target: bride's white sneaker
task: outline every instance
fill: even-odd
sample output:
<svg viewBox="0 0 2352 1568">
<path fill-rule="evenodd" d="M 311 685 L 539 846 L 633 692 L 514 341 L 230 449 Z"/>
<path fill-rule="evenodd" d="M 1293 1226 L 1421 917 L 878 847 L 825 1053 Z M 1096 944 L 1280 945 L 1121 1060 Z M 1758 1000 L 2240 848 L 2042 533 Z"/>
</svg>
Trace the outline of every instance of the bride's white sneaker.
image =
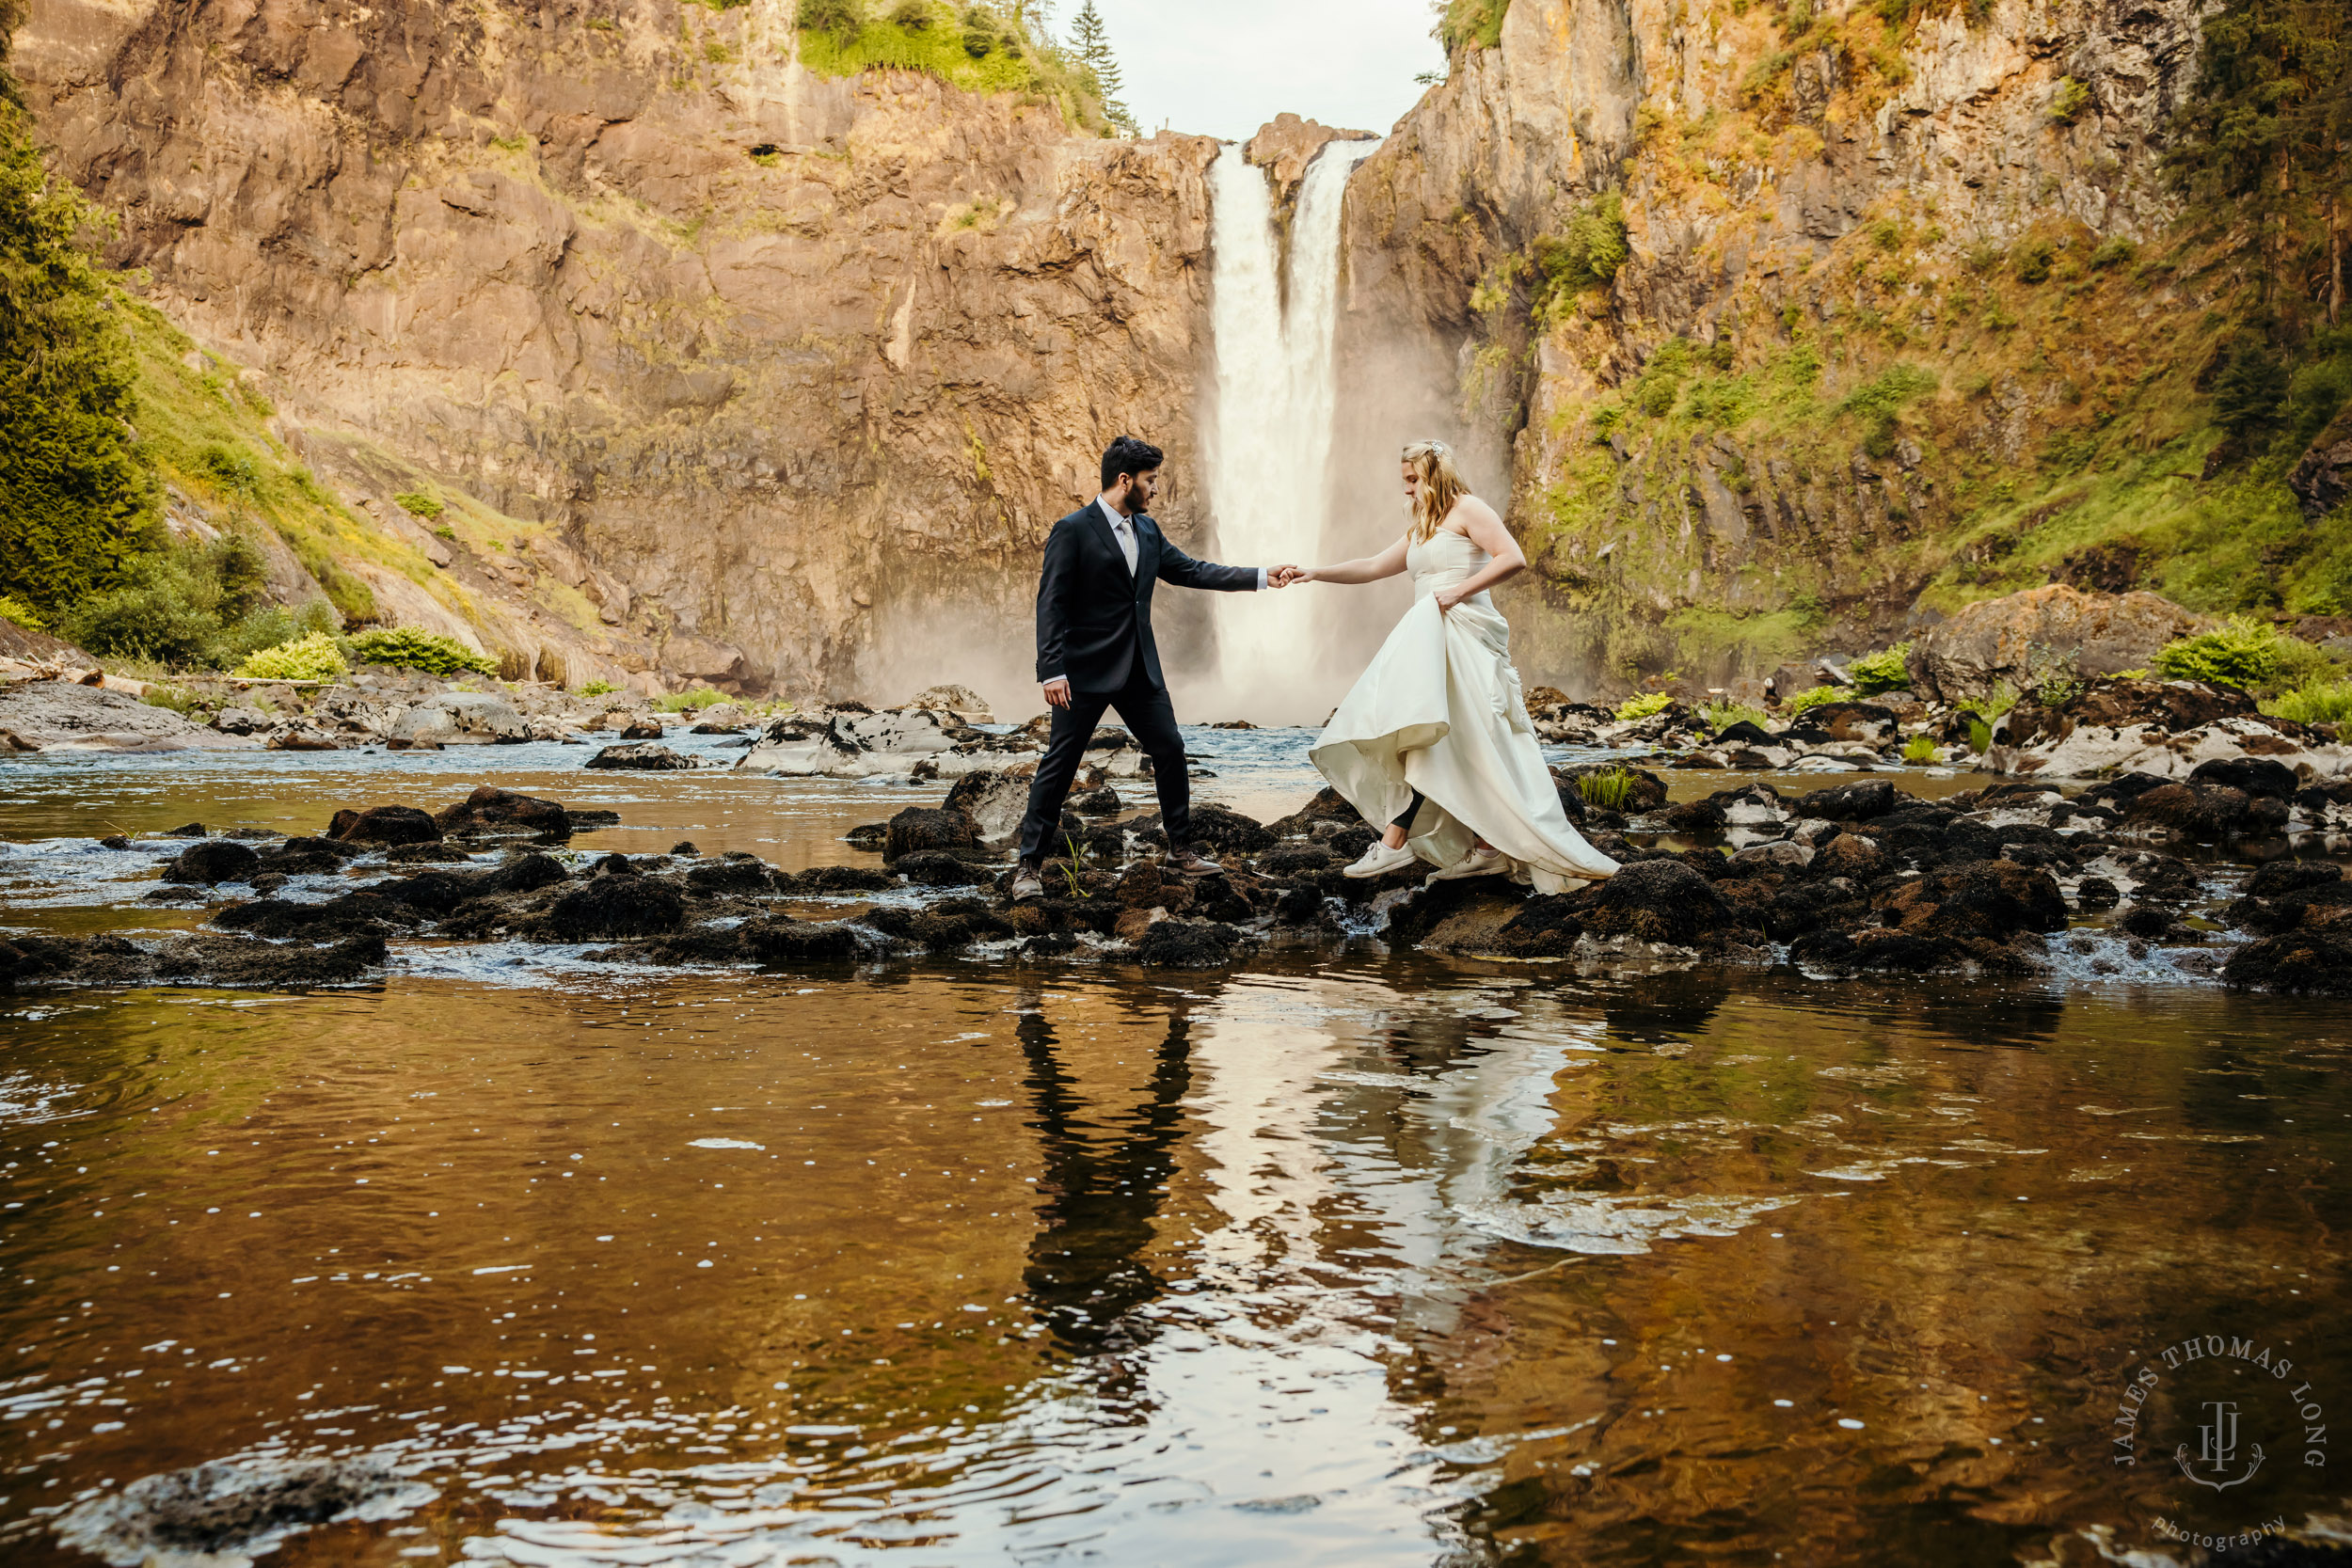
<svg viewBox="0 0 2352 1568">
<path fill-rule="evenodd" d="M 1503 874 L 1508 868 L 1508 860 L 1501 852 L 1490 847 L 1476 847 L 1461 861 L 1451 866 L 1435 872 L 1430 879 L 1456 879 Z"/>
<path fill-rule="evenodd" d="M 1391 847 L 1375 841 L 1359 860 L 1344 868 L 1343 875 L 1352 879 L 1370 879 L 1416 864 L 1419 856 L 1408 847 L 1401 846 Z"/>
</svg>

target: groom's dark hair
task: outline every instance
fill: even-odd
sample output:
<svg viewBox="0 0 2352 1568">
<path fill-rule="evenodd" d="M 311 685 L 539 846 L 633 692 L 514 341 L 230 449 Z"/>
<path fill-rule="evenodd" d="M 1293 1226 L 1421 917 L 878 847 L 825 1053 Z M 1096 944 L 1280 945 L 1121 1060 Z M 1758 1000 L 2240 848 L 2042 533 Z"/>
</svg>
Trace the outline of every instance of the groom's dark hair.
<svg viewBox="0 0 2352 1568">
<path fill-rule="evenodd" d="M 1102 489 L 1106 492 L 1116 485 L 1120 476 L 1154 470 L 1162 467 L 1165 458 L 1161 449 L 1135 437 L 1122 436 L 1114 440 L 1104 453 L 1101 466 Z"/>
</svg>

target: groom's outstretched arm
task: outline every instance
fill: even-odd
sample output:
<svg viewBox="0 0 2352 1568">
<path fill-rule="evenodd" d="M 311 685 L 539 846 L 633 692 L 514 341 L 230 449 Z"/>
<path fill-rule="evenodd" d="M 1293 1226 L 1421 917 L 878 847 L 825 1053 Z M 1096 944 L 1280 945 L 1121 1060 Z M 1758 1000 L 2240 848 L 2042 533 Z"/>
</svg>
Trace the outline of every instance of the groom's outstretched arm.
<svg viewBox="0 0 2352 1568">
<path fill-rule="evenodd" d="M 1066 674 L 1064 647 L 1078 573 L 1077 530 L 1065 521 L 1054 528 L 1045 547 L 1036 607 L 1037 678 L 1041 684 L 1059 679 Z"/>
<path fill-rule="evenodd" d="M 1157 578 L 1177 586 L 1202 590 L 1234 592 L 1259 591 L 1271 585 L 1266 568 L 1236 567 L 1198 561 L 1184 554 L 1162 534 Z"/>
</svg>

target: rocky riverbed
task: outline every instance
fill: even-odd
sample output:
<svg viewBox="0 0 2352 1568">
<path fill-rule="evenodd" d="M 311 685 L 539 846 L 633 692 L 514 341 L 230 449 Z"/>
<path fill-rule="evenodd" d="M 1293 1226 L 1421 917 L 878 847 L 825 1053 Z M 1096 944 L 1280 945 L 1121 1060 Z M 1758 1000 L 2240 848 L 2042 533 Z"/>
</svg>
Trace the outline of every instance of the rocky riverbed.
<svg viewBox="0 0 2352 1568">
<path fill-rule="evenodd" d="M 1799 790 L 1762 780 L 1675 800 L 1661 772 L 1602 760 L 1554 769 L 1564 807 L 1625 869 L 1611 881 L 1551 896 L 1492 879 L 1435 882 L 1411 870 L 1363 882 L 1341 874 L 1374 832 L 1327 790 L 1271 821 L 1204 804 L 1200 835 L 1227 869 L 1194 881 L 1166 872 L 1149 792 L 1103 776 L 1073 800 L 1044 900 L 1012 903 L 1008 842 L 1028 786 L 1021 770 L 976 770 L 958 777 L 942 803 L 911 805 L 847 833 L 846 862 L 788 870 L 747 849 L 705 853 L 689 840 L 654 854 L 577 850 L 573 840 L 620 816 L 485 783 L 437 811 L 356 800 L 302 832 L 173 831 L 40 846 L 50 875 L 81 879 L 84 905 L 182 914 L 186 930 L 20 931 L 0 939 L 0 981 L 21 988 L 168 983 L 294 990 L 364 982 L 403 952 L 494 947 L 508 964 L 819 969 L 944 955 L 1009 965 L 1105 963 L 1205 969 L 1232 966 L 1269 947 L 1315 948 L 1369 941 L 1465 958 L 1564 964 L 1591 974 L 1708 965 L 1793 966 L 1812 975 L 1941 974 L 2093 979 L 2111 974 L 2335 995 L 2352 991 L 2352 887 L 2335 858 L 2352 849 L 2352 783 L 2307 783 L 2276 760 L 2201 763 L 2185 780 L 2132 772 L 2070 794 L 2036 782 L 1998 783 L 1931 801 L 1877 777 Z"/>
</svg>

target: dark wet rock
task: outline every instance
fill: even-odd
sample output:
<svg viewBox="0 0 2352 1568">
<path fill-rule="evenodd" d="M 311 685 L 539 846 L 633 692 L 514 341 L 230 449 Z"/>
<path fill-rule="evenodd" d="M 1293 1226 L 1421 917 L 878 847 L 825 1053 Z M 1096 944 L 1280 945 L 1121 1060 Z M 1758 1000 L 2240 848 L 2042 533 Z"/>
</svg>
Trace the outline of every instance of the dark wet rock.
<svg viewBox="0 0 2352 1568">
<path fill-rule="evenodd" d="M 1072 802 L 1073 809 L 1084 816 L 1114 816 L 1125 808 L 1114 788 L 1104 786 L 1083 796 Z"/>
<path fill-rule="evenodd" d="M 476 787 L 466 800 L 435 814 L 434 821 L 443 832 L 465 834 L 508 832 L 533 833 L 554 838 L 568 838 L 576 826 L 573 816 L 562 803 L 486 784 Z"/>
<path fill-rule="evenodd" d="M 1883 875 L 1892 868 L 1892 860 L 1872 838 L 1850 832 L 1840 832 L 1817 850 L 1811 865 L 1817 874 L 1828 877 L 1847 877 L 1861 882 Z"/>
<path fill-rule="evenodd" d="M 2295 930 L 2249 942 L 2233 952 L 2221 969 L 2224 982 L 2233 987 L 2295 993 L 2344 996 L 2352 994 L 2352 927 L 2330 931 Z"/>
<path fill-rule="evenodd" d="M 1687 836 L 1710 837 L 1722 832 L 1728 823 L 1724 808 L 1711 800 L 1699 800 L 1676 803 L 1667 807 L 1660 818 L 1669 831 Z"/>
<path fill-rule="evenodd" d="M 690 770 L 698 766 L 693 759 L 663 746 L 643 742 L 613 745 L 603 748 L 584 764 L 587 768 L 596 769 L 661 770 Z"/>
<path fill-rule="evenodd" d="M 1772 747 L 1780 744 L 1779 737 L 1751 721 L 1742 720 L 1716 732 L 1712 738 L 1720 746 L 1738 745 L 1758 747 Z"/>
<path fill-rule="evenodd" d="M 1834 974 L 1880 973 L 1959 973 L 2031 974 L 2042 967 L 2033 957 L 1996 941 L 1883 927 L 1848 932 L 1821 928 L 1791 942 L 1788 958 L 1806 972 Z"/>
<path fill-rule="evenodd" d="M 2312 929 L 2330 928 L 2352 920 L 2352 880 L 2314 881 L 2258 895 L 2250 895 L 2231 901 L 2221 917 L 2229 927 L 2268 936 L 2298 928 Z"/>
<path fill-rule="evenodd" d="M 480 878 L 479 884 L 485 893 L 527 893 L 568 880 L 568 874 L 563 864 L 551 856 L 534 851 L 513 855 Z"/>
<path fill-rule="evenodd" d="M 832 896 L 883 892 L 897 889 L 900 884 L 895 876 L 876 868 L 850 866 L 821 866 L 788 875 L 780 875 L 775 879 L 779 891 L 808 895 Z"/>
<path fill-rule="evenodd" d="M 1572 957 L 1586 927 L 1575 911 L 1573 895 L 1534 895 L 1494 878 L 1437 882 L 1394 908 L 1384 937 L 1393 945 L 1409 944 L 1427 951 L 1463 956 L 1517 959 L 1565 958 Z"/>
<path fill-rule="evenodd" d="M 1134 944 L 1133 955 L 1138 962 L 1157 967 L 1184 968 L 1216 968 L 1232 964 L 1245 956 L 1250 944 L 1245 935 L 1229 924 L 1205 920 L 1167 919 L 1150 926 Z"/>
<path fill-rule="evenodd" d="M 2251 824 L 2249 794 L 2233 787 L 2191 784 L 2166 784 L 2138 795 L 2125 808 L 2123 819 L 2125 826 L 2161 827 L 2200 841 L 2212 842 L 2238 834 Z"/>
<path fill-rule="evenodd" d="M 2202 931 L 2185 923 L 2176 911 L 2157 906 L 2136 905 L 2122 913 L 2115 923 L 2118 929 L 2135 938 L 2154 942 L 2178 943 L 2201 942 L 2205 939 Z"/>
<path fill-rule="evenodd" d="M 619 732 L 622 741 L 655 741 L 662 739 L 665 735 L 665 727 L 660 720 L 647 717 L 641 717 L 626 721 Z"/>
<path fill-rule="evenodd" d="M 2102 782 L 2076 797 L 2075 804 L 2104 806 L 2121 815 L 2138 798 L 2155 789 L 2174 785 L 2177 781 L 2162 776 L 2134 770 Z"/>
<path fill-rule="evenodd" d="M 303 903 L 265 897 L 216 911 L 209 923 L 215 927 L 273 940 L 326 941 L 382 934 L 416 925 L 420 917 L 414 909 L 370 887 L 318 903 Z"/>
<path fill-rule="evenodd" d="M 2085 725 L 2114 728 L 2144 724 L 2174 735 L 2224 718 L 2254 715 L 2257 710 L 2253 697 L 2234 688 L 2193 682 L 2104 679 L 2094 681 L 2069 701 L 2054 708 L 2044 707 L 2031 693 L 2021 698 L 2007 718 L 2006 743 L 2013 748 L 2054 744 Z"/>
<path fill-rule="evenodd" d="M 589 953 L 586 957 L 595 961 L 625 961 L 668 966 L 695 965 L 731 965 L 753 961 L 745 947 L 740 928 L 705 924 L 670 935 L 652 938 L 616 948 Z"/>
<path fill-rule="evenodd" d="M 127 850 L 134 847 L 132 840 L 121 834 L 112 834 L 98 840 L 100 847 L 112 850 Z"/>
<path fill-rule="evenodd" d="M 807 922 L 778 914 L 746 923 L 738 929 L 743 950 L 761 964 L 780 965 L 814 961 L 836 961 L 856 957 L 860 946 L 857 933 L 846 924 L 834 922 Z"/>
<path fill-rule="evenodd" d="M 596 875 L 626 876 L 639 874 L 639 866 L 628 856 L 618 852 L 610 852 L 591 863 L 587 874 Z"/>
<path fill-rule="evenodd" d="M 2043 933 L 2064 929 L 2069 913 L 2058 884 L 2048 872 L 2002 860 L 1944 867 L 1904 883 L 1872 900 L 1886 926 L 1916 936 L 2008 942 L 2026 933 Z"/>
<path fill-rule="evenodd" d="M 602 876 L 572 888 L 552 903 L 537 925 L 548 941 L 578 942 L 607 938 L 659 935 L 678 929 L 684 923 L 684 898 L 675 887 L 641 876 Z"/>
<path fill-rule="evenodd" d="M 983 847 L 976 822 L 961 809 L 910 807 L 894 816 L 887 825 L 883 851 L 885 863 L 894 865 L 907 856 L 928 851 L 978 850 Z"/>
<path fill-rule="evenodd" d="M 887 838 L 888 827 L 887 823 L 869 823 L 853 828 L 843 836 L 843 841 L 857 848 L 872 851 L 881 851 Z"/>
<path fill-rule="evenodd" d="M 1026 937 L 1019 943 L 1019 951 L 1025 956 L 1060 958 L 1071 954 L 1080 946 L 1079 939 L 1073 933 L 1065 930 L 1049 930 Z"/>
<path fill-rule="evenodd" d="M 2133 881 L 2132 895 L 2137 901 L 2185 902 L 2202 896 L 2203 889 L 2195 870 L 2178 858 L 2157 852 L 2127 849 L 2111 852 L 2107 859 Z"/>
<path fill-rule="evenodd" d="M 2121 901 L 2121 893 L 2116 884 L 2108 879 L 2097 876 L 2089 876 L 2081 879 L 2077 884 L 2076 906 L 2087 912 L 2115 909 Z"/>
<path fill-rule="evenodd" d="M 2103 806 L 2074 801 L 2066 801 L 2051 807 L 2048 825 L 2054 830 L 2066 829 L 2093 832 L 2117 825 L 2121 820 L 2120 813 Z"/>
<path fill-rule="evenodd" d="M 2190 784 L 2209 784 L 2236 789 L 2249 796 L 2291 800 L 2299 785 L 2295 770 L 2275 759 L 2252 756 L 2212 758 L 2197 766 L 2188 776 Z"/>
<path fill-rule="evenodd" d="M 434 819 L 417 808 L 396 805 L 382 805 L 356 811 L 350 809 L 339 810 L 328 824 L 327 836 L 346 843 L 391 846 L 437 842 L 443 836 Z"/>
<path fill-rule="evenodd" d="M 718 861 L 695 865 L 685 874 L 689 890 L 699 895 L 758 895 L 773 892 L 774 884 L 770 868 L 756 857 L 741 852 L 733 852 Z"/>
<path fill-rule="evenodd" d="M 1588 931 L 1602 937 L 1624 936 L 1649 942 L 1707 950 L 1749 942 L 1756 933 L 1711 881 L 1679 860 L 1648 860 L 1630 864 L 1589 892 L 1572 895 L 1577 915 Z"/>
<path fill-rule="evenodd" d="M 2280 860 L 2260 866 L 2248 880 L 2242 891 L 2247 896 L 2274 897 L 2344 881 L 2344 868 L 2335 863 Z"/>
<path fill-rule="evenodd" d="M 993 874 L 983 866 L 977 866 L 965 856 L 945 849 L 923 849 L 902 855 L 892 863 L 891 869 L 914 885 L 939 887 L 974 885 Z"/>
<path fill-rule="evenodd" d="M 1700 859 L 1685 856 L 1685 861 L 1703 875 L 1716 880 L 1728 874 L 1743 875 L 1766 868 L 1802 869 L 1810 865 L 1816 853 L 1811 847 L 1791 839 L 1747 846 L 1727 858 L 1712 855 Z"/>
<path fill-rule="evenodd" d="M 288 1535 L 320 1525 L 350 1519 L 384 1520 L 408 1512 L 433 1497 L 433 1488 L 406 1480 L 374 1459 L 216 1460 L 197 1466 L 143 1477 L 114 1493 L 102 1493 L 78 1503 L 56 1524 L 59 1539 L 107 1562 L 179 1560 L 184 1555 L 217 1554 L 224 1560 L 262 1555 Z"/>
<path fill-rule="evenodd" d="M 207 829 L 199 822 L 191 822 L 165 832 L 159 836 L 183 838 L 203 838 L 207 836 Z"/>
<path fill-rule="evenodd" d="M 1259 874 L 1273 877 L 1294 877 L 1302 873 L 1327 870 L 1343 863 L 1326 844 L 1308 842 L 1282 842 L 1257 856 L 1253 863 Z"/>
<path fill-rule="evenodd" d="M 1277 841 L 1277 835 L 1253 818 L 1213 803 L 1200 803 L 1192 808 L 1193 846 L 1214 856 L 1225 857 L 1251 854 L 1269 847 Z M 1159 813 L 1153 812 L 1126 824 L 1125 831 L 1142 842 L 1165 847 L 1166 840 Z"/>
<path fill-rule="evenodd" d="M 174 883 L 213 885 L 227 882 L 246 882 L 262 868 L 262 859 L 251 847 L 230 840 L 204 840 L 183 850 L 165 867 L 164 879 Z"/>
<path fill-rule="evenodd" d="M 1118 878 L 1110 895 L 1123 910 L 1160 909 L 1178 915 L 1190 911 L 1195 902 L 1195 888 L 1188 879 L 1152 862 L 1139 862 L 1128 866 Z"/>
<path fill-rule="evenodd" d="M 1790 809 L 1797 817 L 1846 822 L 1881 817 L 1897 809 L 1899 797 L 1892 782 L 1884 780 L 1866 780 L 1810 792 L 1790 802 Z"/>
<path fill-rule="evenodd" d="M 1360 815 L 1334 789 L 1327 785 L 1318 791 L 1300 810 L 1268 824 L 1267 829 L 1279 838 L 1311 836 L 1318 824 L 1356 825 L 1363 823 Z"/>
<path fill-rule="evenodd" d="M 1887 706 L 1867 703 L 1830 703 L 1806 710 L 1781 737 L 1766 736 L 1766 744 L 1780 744 L 1792 739 L 1816 744 L 1826 742 L 1859 742 L 1876 747 L 1895 737 L 1899 728 L 1899 716 Z"/>
<path fill-rule="evenodd" d="M 575 829 L 618 826 L 621 819 L 617 811 L 602 809 L 567 808 L 571 821 Z"/>
<path fill-rule="evenodd" d="M 175 983 L 240 989 L 301 990 L 315 986 L 347 984 L 366 978 L 386 961 L 386 947 L 380 935 L 365 935 L 326 946 L 277 942 L 246 937 L 196 932 L 143 946 L 118 936 L 66 938 L 18 936 L 0 943 L 0 983 L 137 985 Z"/>
<path fill-rule="evenodd" d="M 1283 888 L 1272 902 L 1271 914 L 1278 923 L 1289 927 L 1319 926 L 1325 922 L 1327 913 L 1321 890 L 1314 883 L 1301 880 Z"/>
<path fill-rule="evenodd" d="M 384 852 L 383 859 L 389 864 L 464 864 L 471 863 L 472 856 L 463 849 L 443 843 L 395 846 Z"/>
</svg>

